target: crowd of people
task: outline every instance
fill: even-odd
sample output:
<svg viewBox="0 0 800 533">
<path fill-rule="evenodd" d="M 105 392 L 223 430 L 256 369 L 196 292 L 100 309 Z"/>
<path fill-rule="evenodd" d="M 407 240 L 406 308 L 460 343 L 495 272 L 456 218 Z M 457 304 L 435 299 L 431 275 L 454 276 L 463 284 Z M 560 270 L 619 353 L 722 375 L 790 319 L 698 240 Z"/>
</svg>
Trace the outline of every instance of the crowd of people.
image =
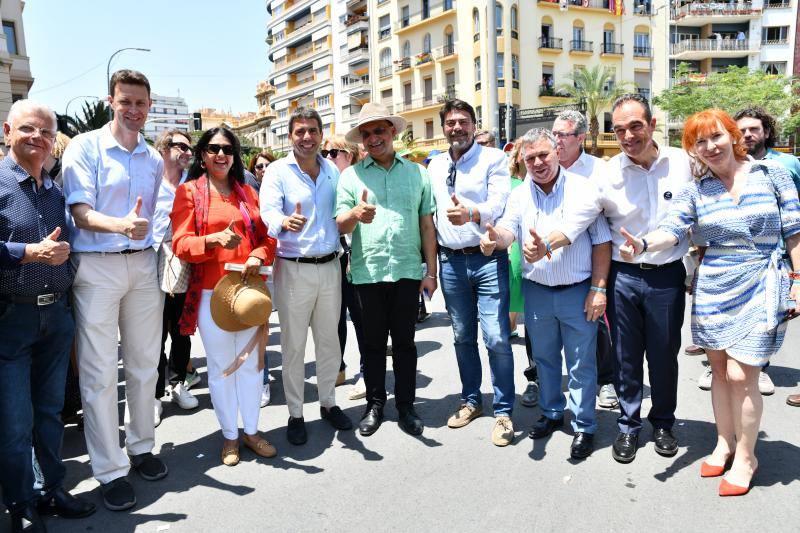
<svg viewBox="0 0 800 533">
<path fill-rule="evenodd" d="M 681 148 L 661 146 L 653 139 L 656 123 L 647 100 L 638 94 L 621 95 L 612 105 L 612 124 L 622 152 L 606 161 L 584 152 L 587 119 L 577 111 L 562 111 L 550 129 L 534 128 L 500 151 L 490 132 L 477 132 L 475 109 L 459 99 L 443 103 L 439 115 L 449 150 L 431 155 L 422 166 L 397 150 L 393 142 L 408 124 L 378 102 L 364 105 L 352 130 L 324 140 L 322 120 L 313 108 L 294 109 L 287 124 L 292 148 L 282 159 L 267 151 L 253 155 L 246 170 L 239 139 L 226 127 L 209 128 L 194 144 L 188 133 L 168 129 L 151 147 L 140 133 L 151 105 L 149 81 L 139 71 L 121 70 L 112 75 L 108 94 L 114 120 L 100 129 L 77 136 L 58 152 L 55 114 L 30 99 L 15 102 L 3 127 L 10 154 L 0 162 L 0 480 L 13 531 L 46 531 L 40 512 L 76 519 L 94 513 L 95 504 L 64 491 L 60 450 L 65 418 L 76 413 L 64 404 L 79 391 L 87 450 L 106 508 L 120 512 L 137 504 L 129 470 L 151 482 L 165 478 L 170 469 L 153 451 L 165 393 L 183 410 L 199 407 L 190 390 L 200 379 L 190 360 L 192 334 L 198 332 L 206 354 L 208 388 L 222 435 L 220 462 L 231 467 L 240 461 L 240 444 L 262 458 L 279 453 L 258 431 L 260 409 L 271 400 L 265 357 L 270 312 L 277 309 L 289 444 L 307 443 L 304 409 L 305 354 L 309 327 L 313 336 L 320 415 L 337 431 L 351 430 L 355 423 L 337 406 L 336 387 L 346 381 L 344 354 L 349 314 L 361 358 L 349 399 L 365 398 L 365 411 L 355 426 L 363 438 L 380 430 L 387 401 L 386 358 L 392 356 L 398 425 L 409 435 L 422 435 L 425 423 L 415 408 L 417 356 L 415 325 L 428 314 L 419 305 L 441 288 L 451 325 L 462 390 L 447 427 L 462 428 L 483 414 L 478 329 L 487 350 L 493 390 L 491 443 L 502 448 L 515 440 L 512 413 L 516 400 L 511 342 L 523 321 L 529 363 L 520 404 L 542 409 L 528 436 L 540 440 L 562 427 L 568 410 L 574 435 L 569 456 L 580 461 L 593 453 L 597 406 L 620 409 L 612 457 L 622 464 L 635 460 L 641 431 L 645 357 L 652 402 L 647 418 L 657 454 L 673 457 L 680 447 L 673 428 L 677 403 L 678 361 L 687 292 L 692 295 L 692 353 L 708 355 L 712 405 L 718 436 L 700 470 L 701 477 L 721 477 L 720 496 L 745 495 L 759 466 L 755 451 L 762 408 L 759 384 L 771 356 L 778 351 L 800 295 L 800 166 L 794 158 L 774 151 L 775 123 L 762 109 L 746 109 L 733 117 L 713 108 L 686 119 Z M 118 362 L 122 360 L 126 405 L 124 448 L 119 445 Z M 36 490 L 33 463 L 38 464 L 43 481 Z M 561 391 L 563 363 L 567 369 L 567 396 Z M 800 394 L 786 400 L 799 406 Z"/>
</svg>

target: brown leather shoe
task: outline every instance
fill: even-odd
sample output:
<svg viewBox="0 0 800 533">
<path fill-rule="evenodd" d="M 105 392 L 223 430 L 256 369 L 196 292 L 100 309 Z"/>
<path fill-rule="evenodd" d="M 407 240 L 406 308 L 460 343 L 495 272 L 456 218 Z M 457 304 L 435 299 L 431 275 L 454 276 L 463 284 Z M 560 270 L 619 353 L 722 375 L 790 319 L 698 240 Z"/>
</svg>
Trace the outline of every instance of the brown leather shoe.
<svg viewBox="0 0 800 533">
<path fill-rule="evenodd" d="M 683 352 L 687 355 L 695 356 L 704 354 L 705 352 L 704 348 L 701 347 L 693 344 L 688 346 L 687 346 Z"/>
<path fill-rule="evenodd" d="M 223 445 L 221 456 L 222 463 L 227 466 L 234 466 L 238 464 L 240 459 L 239 450 L 239 444 L 238 440 L 228 440 L 226 439 Z"/>
<path fill-rule="evenodd" d="M 275 457 L 277 454 L 276 448 L 266 440 L 257 435 L 250 436 L 245 434 L 243 441 L 244 445 L 258 455 L 262 457 L 269 458 Z"/>
<path fill-rule="evenodd" d="M 792 394 L 794 395 L 789 395 L 786 400 L 786 403 L 791 406 L 798 407 L 800 407 L 800 394 Z"/>
</svg>

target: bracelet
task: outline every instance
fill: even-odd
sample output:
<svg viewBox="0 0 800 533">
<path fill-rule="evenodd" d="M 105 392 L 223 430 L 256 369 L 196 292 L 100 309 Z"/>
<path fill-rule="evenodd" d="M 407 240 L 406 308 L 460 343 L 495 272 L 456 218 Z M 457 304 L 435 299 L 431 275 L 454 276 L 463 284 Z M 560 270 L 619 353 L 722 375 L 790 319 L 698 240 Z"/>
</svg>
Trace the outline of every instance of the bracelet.
<svg viewBox="0 0 800 533">
<path fill-rule="evenodd" d="M 642 252 L 642 254 L 646 252 L 648 248 L 648 244 L 646 240 L 647 239 L 642 238 L 643 246 L 641 254 Z"/>
<path fill-rule="evenodd" d="M 800 272 L 791 271 L 788 275 L 790 280 L 800 280 Z"/>
<path fill-rule="evenodd" d="M 468 207 L 468 222 L 472 222 L 473 220 L 473 209 L 472 207 Z"/>
<path fill-rule="evenodd" d="M 551 245 L 549 239 L 545 238 L 541 240 L 544 243 L 546 252 L 545 254 L 549 261 L 552 257 L 552 252 Z"/>
<path fill-rule="evenodd" d="M 435 276 L 431 276 L 433 275 L 426 274 L 425 278 L 436 280 L 437 280 L 437 277 Z"/>
<path fill-rule="evenodd" d="M 596 292 L 604 294 L 607 292 L 605 288 L 600 287 L 592 285 L 591 287 L 590 285 L 590 290 Z"/>
</svg>

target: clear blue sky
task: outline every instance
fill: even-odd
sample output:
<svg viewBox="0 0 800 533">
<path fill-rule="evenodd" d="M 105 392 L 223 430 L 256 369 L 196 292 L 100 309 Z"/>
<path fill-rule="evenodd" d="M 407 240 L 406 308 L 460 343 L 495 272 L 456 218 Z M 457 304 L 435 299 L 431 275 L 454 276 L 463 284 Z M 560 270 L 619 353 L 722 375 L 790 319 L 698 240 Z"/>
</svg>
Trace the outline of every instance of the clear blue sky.
<svg viewBox="0 0 800 533">
<path fill-rule="evenodd" d="M 88 95 L 102 97 L 106 95 L 106 64 L 113 51 L 126 47 L 151 48 L 151 52 L 125 51 L 116 56 L 110 70 L 129 68 L 140 70 L 149 78 L 153 92 L 164 95 L 185 97 L 190 110 L 212 107 L 236 113 L 256 110 L 255 90 L 258 82 L 266 78 L 267 70 L 267 46 L 264 41 L 268 16 L 265 0 L 135 0 L 127 2 L 87 0 L 27 0 L 23 14 L 25 37 L 34 82 L 29 96 L 63 113 L 68 101 L 75 96 Z M 79 98 L 68 107 L 71 115 L 78 111 L 82 102 Z"/>
</svg>

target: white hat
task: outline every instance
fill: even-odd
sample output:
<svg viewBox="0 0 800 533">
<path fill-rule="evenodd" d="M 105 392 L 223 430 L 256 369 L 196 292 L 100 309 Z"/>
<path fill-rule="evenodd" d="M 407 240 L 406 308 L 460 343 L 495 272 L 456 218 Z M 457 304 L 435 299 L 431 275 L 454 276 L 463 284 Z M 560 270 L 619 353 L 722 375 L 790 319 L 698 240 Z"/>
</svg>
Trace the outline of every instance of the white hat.
<svg viewBox="0 0 800 533">
<path fill-rule="evenodd" d="M 371 102 L 364 105 L 359 114 L 357 124 L 345 135 L 345 139 L 350 142 L 357 144 L 361 142 L 361 135 L 359 131 L 360 126 L 371 122 L 380 121 L 389 121 L 396 129 L 398 133 L 402 133 L 406 128 L 407 122 L 404 118 L 390 114 L 388 109 L 385 105 Z"/>
</svg>

